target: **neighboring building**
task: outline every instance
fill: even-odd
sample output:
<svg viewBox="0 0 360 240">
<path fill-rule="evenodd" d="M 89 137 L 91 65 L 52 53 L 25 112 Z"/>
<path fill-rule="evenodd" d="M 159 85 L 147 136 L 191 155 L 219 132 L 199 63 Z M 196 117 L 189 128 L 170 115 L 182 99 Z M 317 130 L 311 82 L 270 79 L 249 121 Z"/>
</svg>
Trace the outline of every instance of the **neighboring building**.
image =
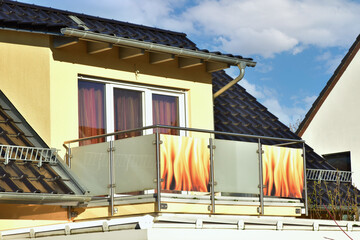
<svg viewBox="0 0 360 240">
<path fill-rule="evenodd" d="M 359 121 L 360 115 L 360 111 L 358 107 L 359 101 L 358 95 L 359 85 L 358 80 L 360 76 L 360 55 L 359 51 L 360 45 L 360 35 L 356 40 L 322 91 L 301 123 L 297 131 L 298 135 L 307 141 L 308 144 L 315 148 L 317 153 L 322 155 L 331 164 L 335 167 L 340 170 L 353 172 L 352 179 L 355 186 L 360 186 L 360 134 L 360 126 Z"/>
<path fill-rule="evenodd" d="M 233 232 L 228 229 L 260 229 L 283 230 L 294 229 L 298 231 L 306 229 L 309 236 L 319 229 L 319 224 L 336 227 L 334 223 L 297 220 L 292 217 L 304 216 L 307 207 L 305 170 L 317 173 L 309 183 L 310 189 L 314 180 L 324 180 L 318 173 L 325 171 L 335 176 L 337 172 L 239 85 L 234 85 L 217 97 L 217 92 L 233 80 L 222 70 L 232 66 L 240 67 L 239 80 L 243 75 L 246 67 L 253 67 L 257 64 L 251 59 L 198 49 L 185 34 L 6 0 L 0 1 L 0 77 L 1 81 L 0 114 L 0 238 L 33 237 L 80 234 L 66 237 L 81 239 L 100 239 L 106 235 L 110 238 L 168 239 L 170 234 L 177 238 L 180 230 L 186 236 L 217 238 L 229 234 L 236 238 L 259 234 L 254 231 Z M 340 222 L 349 231 L 360 229 L 351 222 Z M 321 201 L 331 204 L 328 197 L 321 195 Z M 222 228 L 212 233 L 202 228 Z M 265 236 L 280 237 L 275 230 Z M 293 233 L 288 232 L 280 236 L 288 239 Z M 194 232 L 190 229 L 195 227 L 203 230 Z M 353 197 L 355 188 L 348 190 Z M 341 187 L 341 194 L 347 190 Z"/>
</svg>

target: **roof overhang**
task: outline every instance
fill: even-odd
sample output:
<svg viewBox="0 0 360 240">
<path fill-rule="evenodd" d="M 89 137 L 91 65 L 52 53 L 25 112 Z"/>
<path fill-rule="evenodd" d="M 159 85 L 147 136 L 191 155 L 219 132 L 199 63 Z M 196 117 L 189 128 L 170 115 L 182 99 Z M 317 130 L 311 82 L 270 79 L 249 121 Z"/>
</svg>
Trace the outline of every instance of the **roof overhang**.
<svg viewBox="0 0 360 240">
<path fill-rule="evenodd" d="M 77 43 L 79 39 L 89 41 L 88 52 L 92 54 L 112 49 L 113 46 L 136 49 L 140 49 L 137 51 L 128 50 L 128 56 L 139 56 L 145 51 L 156 54 L 167 54 L 165 55 L 153 55 L 151 59 L 152 63 L 159 63 L 174 59 L 175 56 L 182 60 L 179 63 L 179 67 L 184 68 L 191 66 L 196 66 L 200 64 L 206 64 L 206 68 L 208 72 L 212 72 L 228 68 L 231 66 L 243 66 L 254 67 L 257 63 L 249 59 L 228 55 L 212 53 L 203 51 L 169 46 L 161 44 L 142 41 L 88 31 L 71 28 L 62 28 L 61 32 L 66 38 L 61 38 L 57 37 L 53 47 L 58 48 L 65 47 Z"/>
</svg>

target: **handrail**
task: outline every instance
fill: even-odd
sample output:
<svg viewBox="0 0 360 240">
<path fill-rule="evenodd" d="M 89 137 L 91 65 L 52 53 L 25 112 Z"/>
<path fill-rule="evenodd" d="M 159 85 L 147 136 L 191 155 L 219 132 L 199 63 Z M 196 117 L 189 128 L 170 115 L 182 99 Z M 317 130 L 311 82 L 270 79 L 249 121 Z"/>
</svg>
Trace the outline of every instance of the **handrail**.
<svg viewBox="0 0 360 240">
<path fill-rule="evenodd" d="M 143 130 L 159 128 L 171 129 L 187 131 L 196 132 L 208 133 L 215 134 L 231 136 L 242 137 L 247 138 L 260 139 L 278 141 L 284 141 L 294 143 L 302 143 L 306 142 L 304 140 L 300 140 L 283 138 L 254 135 L 236 133 L 224 132 L 212 130 L 200 129 L 196 128 L 178 127 L 163 125 L 150 125 L 152 126 L 147 126 L 139 128 L 135 128 L 133 129 L 120 131 L 88 137 L 65 141 L 63 145 L 78 142 L 95 139 L 97 138 L 101 138 L 120 135 L 125 133 L 143 131 Z"/>
</svg>

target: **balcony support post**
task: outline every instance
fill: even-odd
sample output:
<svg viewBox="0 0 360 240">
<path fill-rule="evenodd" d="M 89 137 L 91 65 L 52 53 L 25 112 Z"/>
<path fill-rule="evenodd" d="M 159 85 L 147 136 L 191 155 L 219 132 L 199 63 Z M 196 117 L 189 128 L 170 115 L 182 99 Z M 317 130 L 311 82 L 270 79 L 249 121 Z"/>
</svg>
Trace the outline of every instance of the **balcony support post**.
<svg viewBox="0 0 360 240">
<path fill-rule="evenodd" d="M 213 151 L 214 147 L 213 144 L 213 140 L 210 136 L 209 140 L 210 158 L 210 169 L 211 187 L 211 213 L 215 213 L 215 184 L 214 167 L 214 162 Z"/>
<path fill-rule="evenodd" d="M 70 142 L 67 150 L 68 153 L 67 158 L 68 162 L 66 163 L 68 163 L 68 167 L 71 168 L 71 149 Z"/>
<path fill-rule="evenodd" d="M 110 191 L 110 200 L 111 216 L 115 215 L 114 214 L 114 202 L 115 186 L 114 161 L 114 143 L 111 139 L 111 141 L 109 141 L 109 175 L 110 181 L 109 185 Z"/>
<path fill-rule="evenodd" d="M 264 190 L 263 181 L 263 166 L 262 155 L 263 153 L 261 140 L 259 137 L 258 142 L 258 149 L 259 167 L 259 187 L 260 205 L 260 209 L 259 214 L 262 215 L 264 214 L 264 197 L 263 188 Z"/>
<path fill-rule="evenodd" d="M 307 184 L 306 167 L 306 152 L 305 143 L 303 143 L 303 160 L 304 182 L 304 189 L 305 211 L 306 216 L 308 216 L 308 203 L 307 188 Z"/>
<path fill-rule="evenodd" d="M 156 134 L 155 132 L 156 142 L 156 165 L 157 187 L 157 212 L 161 212 L 161 183 L 160 162 L 160 137 L 159 128 L 156 128 Z"/>
</svg>

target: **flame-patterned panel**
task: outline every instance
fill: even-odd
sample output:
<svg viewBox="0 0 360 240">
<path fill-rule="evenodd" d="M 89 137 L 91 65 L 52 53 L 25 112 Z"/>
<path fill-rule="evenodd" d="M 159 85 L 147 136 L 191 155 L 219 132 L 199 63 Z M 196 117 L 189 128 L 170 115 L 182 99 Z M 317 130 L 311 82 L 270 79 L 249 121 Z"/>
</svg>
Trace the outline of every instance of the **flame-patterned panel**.
<svg viewBox="0 0 360 240">
<path fill-rule="evenodd" d="M 195 138 L 179 136 L 165 135 L 161 135 L 162 144 L 160 145 L 161 177 L 164 181 L 162 183 L 162 190 L 189 191 L 209 192 L 208 186 L 210 175 L 210 152 L 208 147 L 208 139 Z"/>
<path fill-rule="evenodd" d="M 302 196 L 304 185 L 304 167 L 302 153 L 302 149 L 286 148 L 283 147 L 269 146 L 264 145 L 263 148 L 264 151 L 263 156 L 263 173 L 264 195 L 269 196 L 285 197 L 302 198 Z"/>
</svg>

